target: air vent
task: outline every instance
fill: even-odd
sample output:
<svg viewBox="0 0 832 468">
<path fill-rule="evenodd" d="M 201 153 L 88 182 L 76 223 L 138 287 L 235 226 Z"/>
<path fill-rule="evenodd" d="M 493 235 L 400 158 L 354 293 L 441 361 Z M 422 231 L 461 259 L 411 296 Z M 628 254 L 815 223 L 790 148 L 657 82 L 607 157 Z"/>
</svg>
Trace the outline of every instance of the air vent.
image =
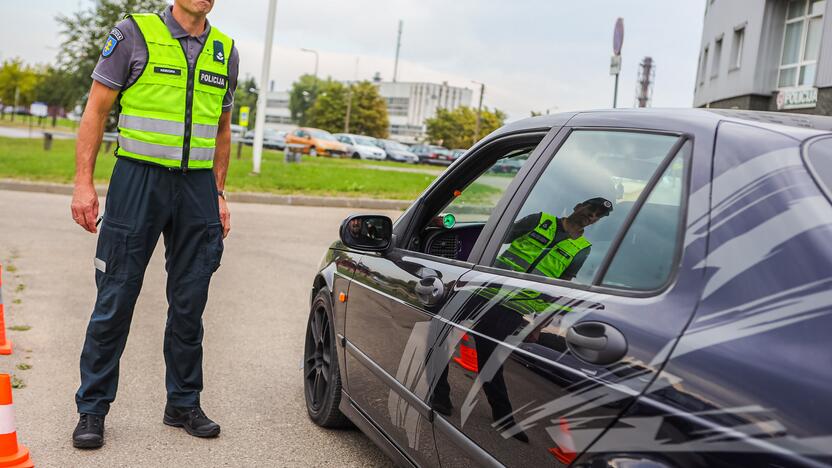
<svg viewBox="0 0 832 468">
<path fill-rule="evenodd" d="M 439 236 L 431 242 L 429 254 L 451 259 L 456 259 L 457 255 L 459 242 L 456 234 L 448 234 L 446 235 Z"/>
</svg>

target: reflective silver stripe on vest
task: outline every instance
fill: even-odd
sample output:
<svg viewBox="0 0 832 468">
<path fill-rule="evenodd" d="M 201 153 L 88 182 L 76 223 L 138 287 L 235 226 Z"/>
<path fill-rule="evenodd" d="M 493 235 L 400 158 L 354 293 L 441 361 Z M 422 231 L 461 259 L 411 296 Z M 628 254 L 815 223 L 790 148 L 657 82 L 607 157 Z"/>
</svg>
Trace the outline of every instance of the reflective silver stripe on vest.
<svg viewBox="0 0 832 468">
<path fill-rule="evenodd" d="M 132 139 L 119 135 L 118 140 L 119 147 L 129 152 L 145 156 L 181 161 L 182 157 L 182 148 L 148 143 Z"/>
<path fill-rule="evenodd" d="M 192 126 L 192 135 L 196 137 L 202 138 L 206 138 L 215 139 L 217 135 L 218 130 L 218 126 L 214 125 L 198 124 L 194 123 Z"/>
<path fill-rule="evenodd" d="M 184 123 L 174 121 L 120 114 L 118 126 L 122 128 L 178 136 L 184 136 Z M 196 137 L 215 139 L 217 134 L 218 130 L 218 125 L 193 124 L 192 131 L 192 135 Z"/>
<path fill-rule="evenodd" d="M 180 122 L 158 119 L 120 114 L 118 126 L 121 128 L 158 133 L 177 136 L 184 136 L 184 123 Z"/>
<path fill-rule="evenodd" d="M 213 160 L 214 156 L 215 148 L 193 148 L 193 146 L 190 150 L 189 157 L 190 160 L 207 161 Z"/>
<path fill-rule="evenodd" d="M 525 271 L 532 265 L 524 259 L 507 249 L 497 260 L 502 260 L 508 264 L 505 260 L 512 262 L 521 268 Z"/>
</svg>

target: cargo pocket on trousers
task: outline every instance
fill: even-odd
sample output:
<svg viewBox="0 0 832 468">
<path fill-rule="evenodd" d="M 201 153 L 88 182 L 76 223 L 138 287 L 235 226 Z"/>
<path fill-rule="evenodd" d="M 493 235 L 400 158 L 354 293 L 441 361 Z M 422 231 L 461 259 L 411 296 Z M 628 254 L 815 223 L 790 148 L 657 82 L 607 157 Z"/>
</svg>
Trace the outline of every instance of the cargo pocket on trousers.
<svg viewBox="0 0 832 468">
<path fill-rule="evenodd" d="M 99 235 L 94 262 L 96 270 L 96 275 L 118 279 L 126 279 L 128 271 L 128 239 L 131 228 L 127 223 L 111 218 L 105 216 L 102 223 Z"/>
<path fill-rule="evenodd" d="M 203 259 L 204 257 L 203 273 L 210 276 L 219 268 L 224 249 L 223 238 L 223 228 L 221 222 L 212 221 L 207 223 L 205 235 L 204 252 Z"/>
</svg>

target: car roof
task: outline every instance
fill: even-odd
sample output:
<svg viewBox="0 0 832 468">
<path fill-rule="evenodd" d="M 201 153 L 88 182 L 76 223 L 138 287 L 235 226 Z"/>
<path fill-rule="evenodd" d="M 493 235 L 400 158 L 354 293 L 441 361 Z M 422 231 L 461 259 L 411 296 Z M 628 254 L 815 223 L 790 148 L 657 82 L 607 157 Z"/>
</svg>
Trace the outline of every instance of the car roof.
<svg viewBox="0 0 832 468">
<path fill-rule="evenodd" d="M 718 109 L 672 109 L 646 108 L 644 109 L 608 109 L 561 113 L 527 118 L 507 124 L 494 132 L 491 137 L 512 133 L 538 130 L 544 131 L 570 123 L 583 125 L 618 126 L 653 128 L 660 122 L 663 127 L 677 127 L 681 129 L 695 129 L 715 131 L 720 122 L 731 121 L 780 132 L 801 141 L 816 135 L 832 132 L 832 117 L 814 115 L 758 111 Z"/>
</svg>

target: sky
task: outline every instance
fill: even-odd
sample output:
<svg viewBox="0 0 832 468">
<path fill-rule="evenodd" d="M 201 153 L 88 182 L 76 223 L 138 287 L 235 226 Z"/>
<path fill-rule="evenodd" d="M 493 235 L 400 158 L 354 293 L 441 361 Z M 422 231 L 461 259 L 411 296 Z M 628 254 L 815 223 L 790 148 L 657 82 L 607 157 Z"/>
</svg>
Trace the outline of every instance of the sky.
<svg viewBox="0 0 832 468">
<path fill-rule="evenodd" d="M 378 71 L 384 80 L 392 80 L 398 21 L 404 21 L 398 75 L 398 81 L 444 82 L 473 89 L 472 106 L 477 104 L 480 86 L 472 81 L 485 83 L 484 106 L 502 109 L 512 121 L 529 115 L 531 111 L 554 112 L 612 107 L 614 78 L 608 74 L 615 18 L 623 17 L 625 29 L 618 99 L 618 107 L 634 107 L 638 64 L 647 55 L 657 63 L 652 107 L 690 107 L 692 103 L 705 0 L 278 0 L 270 77 L 276 90 L 287 90 L 300 74 L 314 72 L 314 55 L 300 50 L 306 48 L 319 51 L 319 76 L 340 80 L 369 79 Z M 0 32 L 0 60 L 17 57 L 31 63 L 50 63 L 60 53 L 60 40 L 54 16 L 90 7 L 94 0 L 0 0 L 4 20 Z M 217 0 L 209 20 L 235 39 L 241 57 L 240 74 L 260 78 L 268 0 Z"/>
</svg>

